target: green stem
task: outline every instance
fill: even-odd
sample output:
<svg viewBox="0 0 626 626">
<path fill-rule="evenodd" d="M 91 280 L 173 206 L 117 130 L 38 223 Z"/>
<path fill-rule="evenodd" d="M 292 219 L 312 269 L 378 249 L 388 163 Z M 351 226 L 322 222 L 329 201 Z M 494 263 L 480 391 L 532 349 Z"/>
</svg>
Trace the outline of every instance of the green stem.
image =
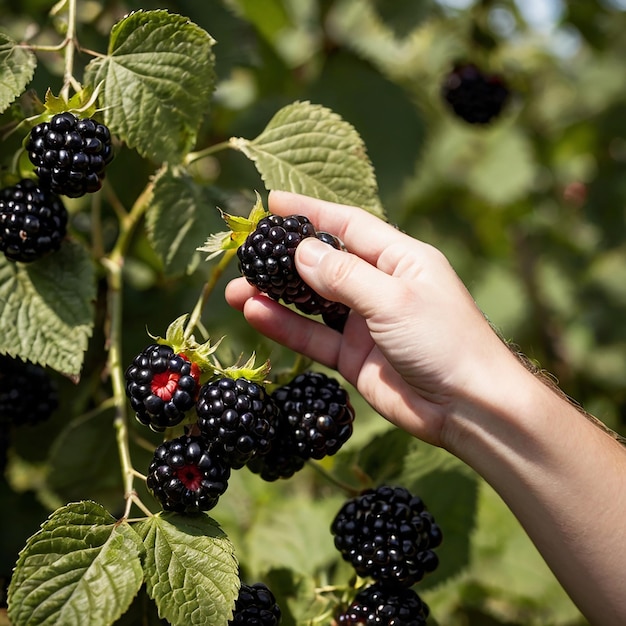
<svg viewBox="0 0 626 626">
<path fill-rule="evenodd" d="M 64 75 L 64 83 L 61 91 L 61 95 L 65 100 L 69 100 L 69 90 L 70 86 L 76 87 L 76 83 L 73 75 L 74 57 L 76 46 L 76 0 L 68 0 L 68 28 L 66 36 L 65 62 Z"/>
<path fill-rule="evenodd" d="M 344 491 L 351 497 L 358 496 L 361 491 L 360 489 L 342 481 L 335 476 L 315 460 L 310 459 L 307 463 L 319 473 L 327 480 L 340 488 Z"/>
<path fill-rule="evenodd" d="M 201 159 L 214 154 L 221 151 L 232 147 L 231 142 L 229 141 L 225 141 L 210 146 L 202 150 L 195 152 L 191 152 L 187 154 L 184 160 L 185 165 L 189 165 L 194 162 Z"/>
<path fill-rule="evenodd" d="M 218 281 L 222 275 L 231 260 L 236 253 L 236 249 L 232 249 L 224 252 L 224 254 L 217 265 L 214 267 L 212 272 L 204 286 L 200 296 L 187 322 L 184 334 L 184 339 L 189 339 L 199 322 L 205 306 Z"/>
</svg>

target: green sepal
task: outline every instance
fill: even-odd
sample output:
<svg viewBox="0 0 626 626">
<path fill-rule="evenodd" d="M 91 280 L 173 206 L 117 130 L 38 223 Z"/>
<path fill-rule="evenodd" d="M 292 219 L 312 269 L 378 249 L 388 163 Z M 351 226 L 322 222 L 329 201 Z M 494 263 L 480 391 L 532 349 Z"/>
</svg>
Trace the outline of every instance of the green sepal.
<svg viewBox="0 0 626 626">
<path fill-rule="evenodd" d="M 261 197 L 256 191 L 256 201 L 247 217 L 231 215 L 218 208 L 221 216 L 229 228 L 229 230 L 213 234 L 209 237 L 204 245 L 198 248 L 199 251 L 210 253 L 206 260 L 210 260 L 227 250 L 237 249 L 242 245 L 249 234 L 254 230 L 261 219 L 269 215 L 269 211 L 264 207 Z"/>
<path fill-rule="evenodd" d="M 259 366 L 255 368 L 256 355 L 254 352 L 246 362 L 240 365 L 241 358 L 232 366 L 224 368 L 217 366 L 215 368 L 216 372 L 221 375 L 233 379 L 244 378 L 250 381 L 265 384 L 269 383 L 268 376 L 271 369 L 271 364 L 269 359 L 264 362 Z"/>
</svg>

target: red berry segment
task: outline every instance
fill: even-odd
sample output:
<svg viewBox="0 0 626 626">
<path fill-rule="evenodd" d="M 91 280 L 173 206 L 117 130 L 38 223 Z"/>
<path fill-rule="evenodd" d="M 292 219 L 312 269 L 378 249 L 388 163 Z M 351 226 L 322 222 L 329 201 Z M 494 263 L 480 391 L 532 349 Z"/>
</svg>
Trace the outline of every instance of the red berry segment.
<svg viewBox="0 0 626 626">
<path fill-rule="evenodd" d="M 230 474 L 230 468 L 202 437 L 183 436 L 165 442 L 157 448 L 148 471 L 147 486 L 160 502 L 164 510 L 182 513 L 191 513 L 210 510 L 216 505 L 221 495 L 226 491 Z"/>
<path fill-rule="evenodd" d="M 421 499 L 402 487 L 383 486 L 365 491 L 360 495 L 346 502 L 333 520 L 331 527 L 335 545 L 346 561 L 350 562 L 361 577 L 371 577 L 380 582 L 408 587 L 420 581 L 426 573 L 434 571 L 438 565 L 438 559 L 433 550 L 440 545 L 442 538 L 441 530 L 425 507 Z"/>
<path fill-rule="evenodd" d="M 200 370 L 196 364 L 190 362 L 185 355 L 175 354 L 171 346 L 156 344 L 151 344 L 135 358 L 125 372 L 126 392 L 138 420 L 158 432 L 181 423 L 187 413 L 194 407 L 199 391 Z"/>
<path fill-rule="evenodd" d="M 283 218 L 277 215 L 269 215 L 259 221 L 255 229 L 237 251 L 241 274 L 252 284 L 275 300 L 281 300 L 287 304 L 293 304 L 304 313 L 312 315 L 320 315 L 328 325 L 338 330 L 342 330 L 349 312 L 345 305 L 327 300 L 318 294 L 302 280 L 295 267 L 294 256 L 296 248 L 303 239 L 310 237 L 316 237 L 338 249 L 342 246 L 337 238 L 327 233 L 318 233 L 311 222 L 304 216 L 295 215 Z"/>
<path fill-rule="evenodd" d="M 23 262 L 32 262 L 51 252 L 58 250 L 65 236 L 68 218 L 66 209 L 59 197 L 46 189 L 37 185 L 33 180 L 23 179 L 14 186 L 0 190 L 0 249 L 9 260 Z"/>
<path fill-rule="evenodd" d="M 242 583 L 240 589 L 235 605 L 232 618 L 228 623 L 229 626 L 249 626 L 253 625 L 260 626 L 276 626 L 280 624 L 281 618 L 281 611 L 271 590 L 264 584 L 259 582 L 252 585 Z"/>
<path fill-rule="evenodd" d="M 78 197 L 100 190 L 105 173 L 105 169 L 113 157 L 111 138 L 108 128 L 92 119 L 80 119 L 68 111 L 53 115 L 50 121 L 36 125 L 31 131 L 26 146 L 30 160 L 36 167 L 36 172 L 42 184 L 56 193 L 74 197 Z"/>
</svg>

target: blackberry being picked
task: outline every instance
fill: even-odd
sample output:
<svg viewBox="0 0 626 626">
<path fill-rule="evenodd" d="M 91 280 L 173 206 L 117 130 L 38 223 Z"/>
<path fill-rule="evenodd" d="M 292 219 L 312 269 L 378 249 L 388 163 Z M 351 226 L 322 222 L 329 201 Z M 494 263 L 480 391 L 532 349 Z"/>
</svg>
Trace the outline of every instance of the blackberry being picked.
<svg viewBox="0 0 626 626">
<path fill-rule="evenodd" d="M 68 216 L 66 208 L 58 196 L 30 179 L 23 179 L 15 185 L 0 190 L 0 249 L 9 260 L 27 263 L 34 261 L 49 253 L 57 251 L 66 234 Z"/>
<path fill-rule="evenodd" d="M 125 372 L 126 392 L 138 421 L 157 432 L 161 432 L 182 422 L 187 412 L 194 407 L 200 387 L 200 370 L 197 364 L 190 362 L 184 354 L 175 354 L 171 346 L 163 344 L 151 344 L 136 356 Z"/>
<path fill-rule="evenodd" d="M 318 294 L 303 281 L 296 269 L 294 258 L 296 248 L 302 240 L 308 237 L 315 237 L 337 249 L 341 249 L 341 243 L 336 237 L 328 233 L 318 232 L 306 216 L 293 215 L 288 217 L 270 215 L 261 219 L 237 251 L 241 273 L 250 283 L 275 300 L 281 300 L 287 304 L 291 304 L 307 315 L 321 315 L 326 324 L 337 330 L 342 330 L 349 312 L 349 308 L 340 303 L 330 301 Z"/>
<path fill-rule="evenodd" d="M 210 510 L 216 505 L 221 495 L 226 491 L 230 474 L 230 467 L 210 447 L 202 437 L 185 435 L 165 442 L 156 449 L 148 471 L 147 486 L 160 502 L 164 510 L 182 513 L 191 513 Z"/>
<path fill-rule="evenodd" d="M 54 115 L 48 122 L 43 122 L 32 128 L 26 144 L 26 150 L 31 161 L 36 167 L 35 171 L 43 186 L 49 187 L 53 192 L 71 197 L 78 197 L 98 191 L 101 187 L 106 167 L 111 161 L 113 157 L 111 137 L 108 127 L 91 118 L 80 119 L 68 111 Z"/>
<path fill-rule="evenodd" d="M 384 585 L 380 583 L 375 583 L 359 591 L 348 608 L 336 617 L 337 626 L 426 626 L 428 616 L 430 612 L 429 608 L 413 589 L 401 587 Z"/>
<path fill-rule="evenodd" d="M 262 385 L 242 377 L 236 379 L 224 377 L 202 385 L 196 407 L 199 431 L 211 444 L 220 449 L 223 456 L 233 469 L 239 469 L 255 456 L 267 453 L 275 436 L 275 425 L 277 414 L 276 406 Z"/>
<path fill-rule="evenodd" d="M 510 90 L 502 77 L 496 74 L 487 75 L 472 63 L 456 64 L 453 69 L 445 78 L 442 88 L 442 96 L 458 117 L 471 124 L 487 124 L 500 115 L 510 96 Z"/>
<path fill-rule="evenodd" d="M 258 582 L 251 585 L 242 583 L 240 588 L 238 597 L 235 603 L 232 619 L 228 622 L 229 626 L 278 626 L 281 621 L 281 611 L 271 590 L 263 583 Z"/>
<path fill-rule="evenodd" d="M 402 487 L 383 486 L 373 489 L 368 489 L 358 496 L 347 501 L 338 512 L 331 525 L 335 545 L 345 560 L 351 563 L 360 577 L 371 577 L 378 582 L 409 587 L 421 580 L 425 574 L 434 571 L 438 565 L 438 558 L 433 550 L 442 542 L 441 530 L 425 507 L 421 499 Z"/>
</svg>

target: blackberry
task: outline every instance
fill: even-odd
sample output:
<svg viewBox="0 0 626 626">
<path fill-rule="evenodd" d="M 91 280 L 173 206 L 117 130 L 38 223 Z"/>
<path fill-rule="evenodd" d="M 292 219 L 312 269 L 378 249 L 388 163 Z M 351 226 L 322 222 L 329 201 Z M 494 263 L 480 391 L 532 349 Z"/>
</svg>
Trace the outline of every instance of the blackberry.
<svg viewBox="0 0 626 626">
<path fill-rule="evenodd" d="M 456 65 L 446 77 L 442 87 L 442 96 L 458 117 L 471 124 L 488 124 L 501 113 L 510 96 L 509 88 L 501 76 L 494 74 L 490 75 L 486 74 L 473 64 L 466 63 Z"/>
<path fill-rule="evenodd" d="M 184 354 L 175 354 L 172 346 L 161 344 L 151 344 L 136 356 L 125 372 L 126 392 L 138 421 L 159 433 L 182 422 L 186 413 L 194 407 L 200 387 L 200 370 L 197 364 L 190 362 Z"/>
<path fill-rule="evenodd" d="M 251 585 L 242 583 L 240 588 L 238 597 L 235 603 L 232 618 L 228 623 L 229 626 L 276 626 L 280 624 L 281 620 L 281 610 L 272 592 L 265 584 L 258 582 Z"/>
<path fill-rule="evenodd" d="M 42 184 L 50 188 L 53 192 L 71 197 L 78 197 L 97 191 L 101 188 L 106 166 L 111 162 L 113 155 L 111 137 L 108 127 L 91 118 L 80 119 L 70 112 L 63 112 L 55 115 L 47 122 L 43 122 L 32 128 L 26 144 L 26 148 L 30 160 L 36 167 L 35 171 Z"/>
<path fill-rule="evenodd" d="M 407 588 L 383 585 L 379 583 L 374 583 L 360 591 L 346 610 L 337 616 L 336 623 L 340 626 L 425 626 L 430 612 L 429 608 L 414 590 Z"/>
<path fill-rule="evenodd" d="M 433 571 L 438 565 L 438 558 L 433 550 L 441 543 L 442 534 L 432 515 L 427 511 L 421 499 L 402 487 L 381 486 L 375 489 L 369 489 L 344 504 L 337 514 L 331 525 L 335 545 L 345 560 L 351 563 L 359 576 L 372 578 L 379 582 L 409 587 L 421 580 L 426 573 Z"/>
<path fill-rule="evenodd" d="M 199 431 L 211 444 L 219 448 L 223 456 L 233 469 L 239 469 L 255 456 L 267 453 L 275 436 L 276 407 L 262 385 L 242 377 L 235 379 L 226 377 L 204 384 L 201 389 L 196 406 Z"/>
<path fill-rule="evenodd" d="M 0 249 L 9 260 L 27 263 L 34 261 L 51 252 L 58 251 L 66 234 L 68 215 L 64 204 L 56 194 L 38 185 L 32 179 L 23 179 L 15 185 L 0 190 Z"/>
<path fill-rule="evenodd" d="M 298 244 L 307 237 L 315 237 L 337 249 L 341 249 L 341 243 L 336 237 L 328 233 L 318 232 L 306 216 L 293 215 L 285 218 L 277 215 L 270 215 L 261 219 L 254 230 L 237 250 L 240 272 L 250 283 L 275 300 L 281 300 L 287 304 L 294 304 L 296 308 L 308 315 L 321 315 L 326 324 L 337 330 L 342 331 L 350 309 L 341 303 L 329 301 L 318 294 L 302 280 L 295 267 L 294 256 Z"/>
<path fill-rule="evenodd" d="M 191 513 L 210 510 L 216 505 L 220 497 L 226 490 L 230 476 L 230 467 L 210 447 L 202 437 L 185 435 L 178 438 L 166 441 L 156 449 L 148 471 L 147 486 L 153 494 L 161 503 L 164 510 L 182 513 Z"/>
<path fill-rule="evenodd" d="M 348 394 L 335 379 L 331 378 L 320 372 L 308 371 L 297 376 L 288 384 L 278 388 L 272 393 L 272 398 L 278 408 L 282 420 L 286 421 L 287 428 L 291 433 L 295 454 L 306 460 L 310 458 L 318 460 L 336 453 L 350 437 L 353 431 L 354 411 L 350 404 Z"/>
<path fill-rule="evenodd" d="M 48 420 L 58 407 L 58 391 L 56 385 L 47 372 L 42 366 L 4 355 L 0 355 L 0 423 L 10 424 L 14 426 L 32 425 Z"/>
</svg>

